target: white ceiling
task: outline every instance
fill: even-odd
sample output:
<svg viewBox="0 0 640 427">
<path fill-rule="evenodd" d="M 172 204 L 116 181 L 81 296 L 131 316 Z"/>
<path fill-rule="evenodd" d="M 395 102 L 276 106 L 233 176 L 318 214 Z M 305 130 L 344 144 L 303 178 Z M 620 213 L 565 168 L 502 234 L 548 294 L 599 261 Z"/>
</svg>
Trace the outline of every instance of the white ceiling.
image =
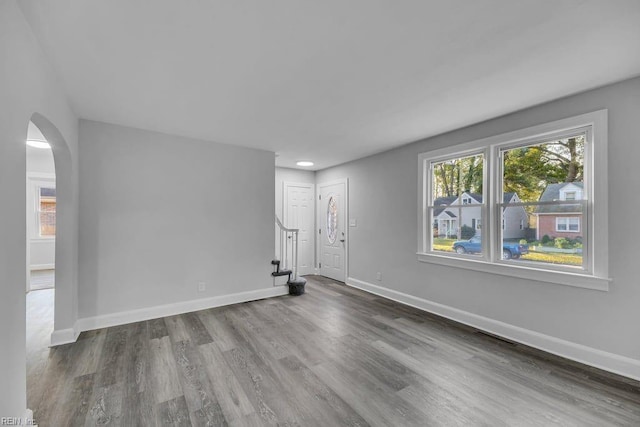
<svg viewBox="0 0 640 427">
<path fill-rule="evenodd" d="M 297 159 L 310 159 L 320 169 L 540 103 L 640 74 L 640 0 L 398 0 L 237 0 L 215 1 L 189 0 L 21 0 L 20 6 L 67 90 L 74 109 L 79 117 L 278 152 L 277 165 L 292 167 Z"/>
<path fill-rule="evenodd" d="M 50 173 L 55 170 L 53 153 L 51 149 L 47 149 L 35 148 L 28 145 L 26 146 L 27 154 L 27 169 L 29 172 L 46 173 Z M 31 139 L 41 141 L 47 141 L 38 127 L 34 123 L 30 121 L 28 126 L 27 139 Z"/>
</svg>

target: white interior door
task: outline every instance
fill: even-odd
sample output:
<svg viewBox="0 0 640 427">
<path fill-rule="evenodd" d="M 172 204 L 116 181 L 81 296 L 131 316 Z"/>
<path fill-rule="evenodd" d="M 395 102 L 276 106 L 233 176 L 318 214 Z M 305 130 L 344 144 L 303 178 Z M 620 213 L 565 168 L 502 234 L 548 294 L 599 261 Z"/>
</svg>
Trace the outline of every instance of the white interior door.
<svg viewBox="0 0 640 427">
<path fill-rule="evenodd" d="M 318 185 L 318 192 L 319 196 L 318 203 L 319 243 L 319 271 L 321 275 L 340 281 L 346 281 L 347 228 L 346 224 L 347 212 L 347 180 Z"/>
<path fill-rule="evenodd" d="M 298 274 L 302 275 L 314 273 L 314 237 L 313 233 L 314 215 L 314 190 L 312 184 L 301 184 L 284 182 L 284 196 L 283 225 L 288 228 L 294 228 L 299 229 L 298 244 Z"/>
</svg>

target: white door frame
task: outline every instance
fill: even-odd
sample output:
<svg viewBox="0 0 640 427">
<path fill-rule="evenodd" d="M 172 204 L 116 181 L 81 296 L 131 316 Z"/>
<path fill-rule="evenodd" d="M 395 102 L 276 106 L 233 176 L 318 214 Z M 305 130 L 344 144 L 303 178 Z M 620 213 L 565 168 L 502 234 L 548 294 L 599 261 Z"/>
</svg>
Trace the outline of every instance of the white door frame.
<svg viewBox="0 0 640 427">
<path fill-rule="evenodd" d="M 344 229 L 345 237 L 344 279 L 343 282 L 346 283 L 349 276 L 349 206 L 349 182 L 348 178 L 343 178 L 316 184 L 316 198 L 315 200 L 317 209 L 316 210 L 316 230 L 321 230 L 321 210 L 323 205 L 319 203 L 320 191 L 322 187 L 338 184 L 344 184 L 345 193 L 344 196 L 344 207 L 345 211 L 344 215 L 345 219 Z M 318 275 L 320 273 L 319 260 L 321 252 L 322 238 L 316 238 L 316 258 L 315 267 Z"/>
<path fill-rule="evenodd" d="M 311 228 L 310 232 L 311 234 L 310 238 L 312 239 L 311 246 L 313 250 L 311 254 L 310 267 L 314 274 L 317 274 L 316 252 L 315 254 L 317 238 L 315 236 L 315 226 L 316 220 L 315 215 L 317 203 L 315 198 L 316 196 L 314 185 L 313 183 L 304 183 L 287 181 L 283 181 L 282 188 L 282 221 L 285 227 L 289 227 L 287 215 L 288 209 L 288 187 L 301 187 L 310 189 L 312 192 L 312 213 L 314 216 L 311 221 Z M 312 274 L 310 272 L 306 274 Z"/>
</svg>

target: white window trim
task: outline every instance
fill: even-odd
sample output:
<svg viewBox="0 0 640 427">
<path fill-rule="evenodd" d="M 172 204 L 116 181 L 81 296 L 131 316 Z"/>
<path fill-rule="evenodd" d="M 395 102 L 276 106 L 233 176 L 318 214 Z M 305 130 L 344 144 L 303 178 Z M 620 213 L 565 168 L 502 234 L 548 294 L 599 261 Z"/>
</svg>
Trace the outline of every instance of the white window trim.
<svg viewBox="0 0 640 427">
<path fill-rule="evenodd" d="M 568 185 L 559 190 L 560 200 L 564 201 L 581 200 L 582 198 L 582 191 L 579 187 L 569 184 Z M 571 194 L 573 193 L 575 198 L 571 199 L 567 199 L 567 194 Z M 572 189 L 568 190 L 564 189 L 567 187 L 573 187 Z"/>
<path fill-rule="evenodd" d="M 556 232 L 578 233 L 580 232 L 580 217 L 556 217 Z M 572 219 L 577 220 L 578 222 L 578 229 L 576 230 L 571 230 L 570 227 L 570 221 L 568 221 Z M 560 222 L 564 222 L 564 225 L 567 227 L 566 230 L 560 230 L 559 227 Z M 563 221 L 558 221 L 560 220 L 565 220 Z"/>
<path fill-rule="evenodd" d="M 537 281 L 604 291 L 608 291 L 610 281 L 608 267 L 608 197 L 607 193 L 608 135 L 608 110 L 605 109 L 478 140 L 419 154 L 418 209 L 418 244 L 417 257 L 419 261 Z M 498 154 L 501 147 L 533 142 L 565 132 L 569 132 L 581 128 L 589 128 L 594 142 L 585 146 L 585 179 L 584 198 L 587 202 L 587 212 L 592 211 L 592 216 L 587 214 L 582 225 L 586 237 L 598 245 L 588 245 L 590 253 L 583 254 L 589 262 L 587 270 L 571 271 L 570 267 L 557 270 L 552 266 L 534 266 L 523 263 L 516 264 L 500 260 L 500 246 L 501 222 L 496 201 L 500 191 L 498 187 L 500 168 Z M 483 239 L 482 257 L 428 252 L 431 236 L 427 233 L 430 229 L 430 213 L 428 207 L 430 184 L 429 165 L 435 161 L 484 153 L 485 165 L 485 186 L 483 200 L 493 201 L 482 205 L 484 222 L 482 233 L 490 238 Z M 487 171 L 491 171 L 492 177 L 487 176 Z M 492 246 L 488 241 L 495 242 Z"/>
<path fill-rule="evenodd" d="M 39 213 L 40 195 L 39 189 L 43 187 L 50 188 L 56 188 L 55 174 L 43 173 L 33 173 L 31 172 L 27 174 L 27 180 L 28 184 L 31 188 L 32 206 L 27 206 L 27 221 L 31 223 L 29 235 L 29 239 L 33 242 L 41 242 L 54 241 L 57 236 L 44 236 L 40 235 L 40 217 Z"/>
</svg>

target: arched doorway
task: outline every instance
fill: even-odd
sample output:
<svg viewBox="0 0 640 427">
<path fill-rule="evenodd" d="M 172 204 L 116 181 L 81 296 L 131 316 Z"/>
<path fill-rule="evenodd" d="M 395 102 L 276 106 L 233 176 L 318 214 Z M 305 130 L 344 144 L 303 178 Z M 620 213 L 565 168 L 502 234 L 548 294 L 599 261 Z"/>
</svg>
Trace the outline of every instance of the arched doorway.
<svg viewBox="0 0 640 427">
<path fill-rule="evenodd" d="M 55 289 L 38 290 L 27 296 L 27 404 L 29 408 L 37 410 L 38 404 L 44 390 L 39 389 L 40 380 L 39 375 L 48 362 L 49 346 L 55 343 L 56 330 L 73 330 L 76 313 L 75 265 L 74 260 L 77 256 L 73 242 L 77 239 L 77 220 L 74 216 L 74 205 L 72 160 L 68 145 L 56 127 L 47 118 L 35 112 L 28 124 L 27 140 L 49 146 L 41 150 L 40 165 L 29 168 L 29 146 L 24 147 L 27 151 L 27 280 L 28 292 L 34 288 L 30 273 L 44 269 L 56 268 L 48 279 L 55 285 Z M 47 149 L 51 163 L 47 163 Z"/>
<path fill-rule="evenodd" d="M 55 252 L 56 214 L 56 197 L 55 166 L 52 149 L 42 133 L 34 123 L 30 121 L 27 136 L 27 267 L 27 292 L 54 288 Z"/>
<path fill-rule="evenodd" d="M 26 145 L 26 226 L 26 278 L 26 347 L 27 381 L 27 403 L 32 407 L 37 408 L 39 397 L 42 393 L 40 389 L 40 373 L 46 368 L 49 352 L 48 347 L 54 326 L 55 274 L 56 201 L 55 163 L 51 147 L 38 127 L 30 120 L 28 127 Z"/>
</svg>

